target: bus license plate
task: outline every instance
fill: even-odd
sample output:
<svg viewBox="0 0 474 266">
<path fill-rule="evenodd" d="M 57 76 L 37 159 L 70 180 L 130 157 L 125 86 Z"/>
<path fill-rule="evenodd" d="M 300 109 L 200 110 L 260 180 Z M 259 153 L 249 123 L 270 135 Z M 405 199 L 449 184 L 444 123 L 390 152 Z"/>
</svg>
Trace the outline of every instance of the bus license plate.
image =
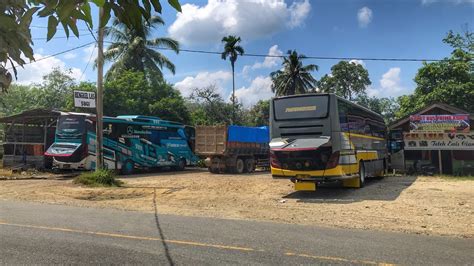
<svg viewBox="0 0 474 266">
<path fill-rule="evenodd" d="M 65 169 L 70 169 L 70 166 L 72 165 L 68 164 L 64 164 L 63 167 Z"/>
<path fill-rule="evenodd" d="M 308 179 L 312 176 L 308 175 L 300 174 L 298 175 L 296 175 L 296 179 L 303 180 Z"/>
<path fill-rule="evenodd" d="M 298 191 L 316 191 L 316 183 L 312 182 L 296 182 L 295 185 L 295 190 Z"/>
</svg>

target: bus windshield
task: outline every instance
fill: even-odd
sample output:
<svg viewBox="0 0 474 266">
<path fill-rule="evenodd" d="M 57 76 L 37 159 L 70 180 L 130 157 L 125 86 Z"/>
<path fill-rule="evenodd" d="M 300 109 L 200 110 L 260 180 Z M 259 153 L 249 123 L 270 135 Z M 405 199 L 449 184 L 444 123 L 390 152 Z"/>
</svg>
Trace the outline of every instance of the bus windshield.
<svg viewBox="0 0 474 266">
<path fill-rule="evenodd" d="M 297 97 L 291 98 L 293 97 L 274 99 L 274 110 L 275 120 L 283 120 L 306 119 L 315 119 L 324 118 L 328 116 L 328 109 L 329 97 L 326 95 L 310 95 L 312 96 Z"/>
<path fill-rule="evenodd" d="M 85 120 L 83 116 L 62 116 L 59 118 L 58 127 L 58 133 L 70 133 L 74 134 L 81 133 L 84 131 L 85 124 Z"/>
</svg>

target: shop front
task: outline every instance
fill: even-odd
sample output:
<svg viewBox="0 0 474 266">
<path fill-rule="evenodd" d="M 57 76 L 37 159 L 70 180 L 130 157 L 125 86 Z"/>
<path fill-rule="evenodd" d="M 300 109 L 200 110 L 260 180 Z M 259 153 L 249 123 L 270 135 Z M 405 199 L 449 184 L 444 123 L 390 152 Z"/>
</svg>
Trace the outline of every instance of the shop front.
<svg viewBox="0 0 474 266">
<path fill-rule="evenodd" d="M 393 169 L 411 173 L 443 174 L 450 175 L 474 175 L 474 131 L 471 131 L 470 123 L 473 119 L 472 114 L 451 106 L 440 104 L 436 104 L 426 108 L 419 112 L 411 115 L 394 123 L 390 127 L 390 137 L 389 144 L 391 155 L 391 165 Z"/>
</svg>

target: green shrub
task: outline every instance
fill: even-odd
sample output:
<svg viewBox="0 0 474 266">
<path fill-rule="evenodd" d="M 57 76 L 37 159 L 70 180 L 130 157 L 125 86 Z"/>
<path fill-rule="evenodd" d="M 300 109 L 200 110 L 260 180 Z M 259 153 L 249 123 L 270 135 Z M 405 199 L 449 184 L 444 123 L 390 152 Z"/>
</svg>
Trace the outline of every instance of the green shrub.
<svg viewBox="0 0 474 266">
<path fill-rule="evenodd" d="M 202 168 L 207 168 L 206 163 L 205 165 L 205 161 L 204 159 L 200 159 L 196 164 L 197 167 Z"/>
<path fill-rule="evenodd" d="M 122 185 L 121 181 L 116 179 L 116 175 L 113 171 L 107 170 L 101 170 L 97 171 L 84 173 L 74 178 L 73 183 L 78 184 L 80 184 L 92 187 L 118 187 Z"/>
</svg>

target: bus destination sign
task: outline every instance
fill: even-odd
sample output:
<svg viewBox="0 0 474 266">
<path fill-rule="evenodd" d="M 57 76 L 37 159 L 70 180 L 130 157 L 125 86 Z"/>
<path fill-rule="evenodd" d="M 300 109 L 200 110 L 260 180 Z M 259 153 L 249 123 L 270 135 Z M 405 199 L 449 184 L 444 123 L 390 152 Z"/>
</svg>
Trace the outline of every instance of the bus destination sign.
<svg viewBox="0 0 474 266">
<path fill-rule="evenodd" d="M 96 108 L 96 100 L 95 102 L 96 97 L 95 92 L 81 91 L 74 91 L 74 105 L 75 107 L 88 108 Z"/>
</svg>

